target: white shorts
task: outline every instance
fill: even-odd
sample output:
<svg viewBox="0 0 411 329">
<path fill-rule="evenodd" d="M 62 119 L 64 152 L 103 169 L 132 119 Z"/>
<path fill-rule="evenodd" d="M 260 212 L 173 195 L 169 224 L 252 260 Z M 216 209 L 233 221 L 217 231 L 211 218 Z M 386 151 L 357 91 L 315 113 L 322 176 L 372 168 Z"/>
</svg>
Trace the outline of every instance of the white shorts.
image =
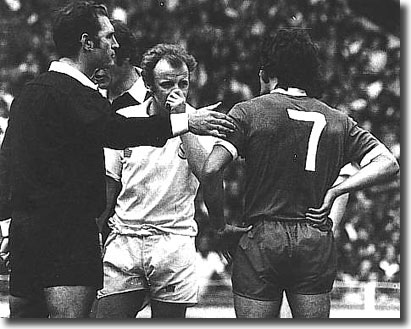
<svg viewBox="0 0 411 329">
<path fill-rule="evenodd" d="M 104 282 L 103 289 L 98 292 L 97 299 L 109 295 L 139 290 L 147 290 L 148 299 L 162 302 L 196 304 L 198 297 L 198 280 L 196 270 L 196 253 L 194 237 L 166 233 L 146 236 L 137 236 L 121 235 L 112 231 L 105 242 L 103 261 L 104 271 Z"/>
</svg>

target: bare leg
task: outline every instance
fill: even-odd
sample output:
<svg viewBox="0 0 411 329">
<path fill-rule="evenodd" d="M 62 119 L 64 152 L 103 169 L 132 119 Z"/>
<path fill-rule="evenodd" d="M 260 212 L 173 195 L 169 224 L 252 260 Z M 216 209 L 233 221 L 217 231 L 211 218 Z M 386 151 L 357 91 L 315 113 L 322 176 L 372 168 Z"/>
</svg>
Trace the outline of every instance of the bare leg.
<svg viewBox="0 0 411 329">
<path fill-rule="evenodd" d="M 186 314 L 187 305 L 186 304 L 176 303 L 170 303 L 155 301 L 151 301 L 152 318 L 185 318 Z"/>
<path fill-rule="evenodd" d="M 10 318 L 48 318 L 48 312 L 45 301 L 44 302 L 43 296 L 39 296 L 39 298 L 33 299 L 22 297 L 18 297 L 10 295 L 9 298 Z"/>
<path fill-rule="evenodd" d="M 94 287 L 78 286 L 59 286 L 55 287 L 44 288 L 46 304 L 51 318 L 88 318 L 96 294 L 96 290 Z"/>
<path fill-rule="evenodd" d="M 314 295 L 306 295 L 287 293 L 287 298 L 294 318 L 310 318 L 314 319 L 329 318 L 330 310 L 330 295 L 329 293 Z"/>
<path fill-rule="evenodd" d="M 282 302 L 282 298 L 277 301 L 264 301 L 256 300 L 236 295 L 234 295 L 234 305 L 237 318 L 252 318 L 256 319 L 279 318 L 280 310 Z"/>
<path fill-rule="evenodd" d="M 111 295 L 100 298 L 97 302 L 96 311 L 96 318 L 107 318 L 118 319 L 135 318 L 138 312 L 141 308 L 145 300 L 146 294 L 146 290 L 138 290 L 140 291 L 135 291 Z"/>
</svg>

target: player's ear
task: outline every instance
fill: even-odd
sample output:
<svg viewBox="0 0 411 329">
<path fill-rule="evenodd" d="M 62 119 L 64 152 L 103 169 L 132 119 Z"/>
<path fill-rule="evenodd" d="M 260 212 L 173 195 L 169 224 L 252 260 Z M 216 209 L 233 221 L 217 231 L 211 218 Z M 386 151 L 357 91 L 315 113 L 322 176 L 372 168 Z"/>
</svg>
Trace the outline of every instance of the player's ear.
<svg viewBox="0 0 411 329">
<path fill-rule="evenodd" d="M 80 41 L 84 50 L 89 51 L 93 49 L 94 47 L 94 43 L 89 36 L 88 33 L 83 33 L 81 36 Z"/>
<path fill-rule="evenodd" d="M 261 79 L 264 83 L 269 83 L 269 78 L 267 72 L 262 69 L 261 70 L 260 68 L 259 75 Z"/>
<path fill-rule="evenodd" d="M 260 69 L 259 73 L 260 87 L 260 95 L 263 95 L 268 93 L 271 91 L 271 87 L 269 78 L 267 74 L 264 70 Z"/>
</svg>

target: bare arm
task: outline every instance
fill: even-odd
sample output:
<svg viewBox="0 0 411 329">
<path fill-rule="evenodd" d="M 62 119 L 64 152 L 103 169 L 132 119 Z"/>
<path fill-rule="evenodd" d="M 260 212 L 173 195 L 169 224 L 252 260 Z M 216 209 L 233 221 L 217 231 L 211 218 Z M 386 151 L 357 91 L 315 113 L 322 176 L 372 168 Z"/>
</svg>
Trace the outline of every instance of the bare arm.
<svg viewBox="0 0 411 329">
<path fill-rule="evenodd" d="M 328 217 L 333 221 L 333 232 L 335 233 L 342 219 L 345 212 L 346 208 L 349 198 L 349 193 L 345 193 L 336 198 L 330 210 L 330 213 Z M 344 176 L 340 175 L 334 184 L 334 186 L 340 184 L 343 180 L 347 179 L 347 176 Z"/>
<path fill-rule="evenodd" d="M 224 228 L 226 222 L 224 218 L 224 201 L 223 178 L 224 169 L 232 162 L 232 155 L 223 147 L 219 145 L 216 145 L 204 164 L 202 171 L 201 179 L 203 190 L 204 201 L 209 213 L 209 218 L 213 227 L 217 229 Z"/>
<path fill-rule="evenodd" d="M 182 141 L 186 157 L 190 167 L 195 176 L 200 180 L 201 172 L 203 166 L 207 158 L 210 153 L 200 142 L 198 136 L 191 133 L 187 133 L 180 136 L 181 141 Z M 208 136 L 204 138 L 209 138 Z"/>
<path fill-rule="evenodd" d="M 100 232 L 103 236 L 107 234 L 108 226 L 107 228 L 108 219 L 113 215 L 115 206 L 117 201 L 117 198 L 121 190 L 121 183 L 106 175 L 106 207 L 102 214 L 97 218 L 97 224 Z"/>
<path fill-rule="evenodd" d="M 215 145 L 212 152 L 205 162 L 202 172 L 201 178 L 203 189 L 204 200 L 207 208 L 211 224 L 218 237 L 221 242 L 222 254 L 230 264 L 234 253 L 241 235 L 250 230 L 253 227 L 238 227 L 227 223 L 224 217 L 224 200 L 223 177 L 224 169 L 232 162 L 233 158 L 230 152 L 224 147 L 220 145 Z"/>
<path fill-rule="evenodd" d="M 247 231 L 251 228 L 245 228 L 228 225 L 224 217 L 224 200 L 223 177 L 224 170 L 233 160 L 231 153 L 224 147 L 220 145 L 215 145 L 211 153 L 204 164 L 201 176 L 201 181 L 203 189 L 203 194 L 206 207 L 207 207 L 210 220 L 213 227 L 222 234 L 229 233 L 242 233 Z"/>
<path fill-rule="evenodd" d="M 386 181 L 394 177 L 399 171 L 399 165 L 395 158 L 385 147 L 381 145 L 374 150 L 371 158 L 370 157 L 366 163 L 361 163 L 361 169 L 356 173 L 337 185 L 328 190 L 325 196 L 322 206 L 319 208 L 310 208 L 306 214 L 306 218 L 314 222 L 321 221 L 324 217 L 329 215 L 332 206 L 337 197 L 346 193 L 372 186 Z"/>
</svg>

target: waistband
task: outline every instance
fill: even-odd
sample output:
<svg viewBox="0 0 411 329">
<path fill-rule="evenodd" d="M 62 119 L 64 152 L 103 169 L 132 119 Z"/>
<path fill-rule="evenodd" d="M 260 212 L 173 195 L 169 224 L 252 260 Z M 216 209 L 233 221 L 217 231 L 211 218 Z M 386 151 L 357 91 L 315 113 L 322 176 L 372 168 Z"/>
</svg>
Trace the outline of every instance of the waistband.
<svg viewBox="0 0 411 329">
<path fill-rule="evenodd" d="M 333 222 L 331 218 L 327 217 L 327 219 L 321 223 L 319 224 L 314 223 L 308 219 L 304 218 L 288 218 L 275 216 L 263 215 L 257 215 L 259 216 L 255 216 L 248 219 L 250 221 L 246 224 L 249 225 L 256 225 L 261 222 L 264 221 L 276 222 L 285 223 L 295 224 L 296 223 L 304 223 L 316 228 L 317 228 L 322 231 L 331 231 L 333 226 Z"/>
<path fill-rule="evenodd" d="M 267 215 L 263 214 L 265 215 L 259 215 L 251 217 L 244 221 L 249 224 L 252 224 L 262 220 L 268 221 L 287 222 L 309 222 L 309 220 L 304 217 L 298 218 L 283 217 L 276 215 Z"/>
<path fill-rule="evenodd" d="M 115 216 L 111 217 L 108 224 L 113 233 L 121 235 L 136 236 L 140 237 L 143 236 L 148 236 L 161 234 L 165 234 L 169 233 L 160 229 L 154 225 L 150 224 L 126 224 L 122 222 Z"/>
</svg>

